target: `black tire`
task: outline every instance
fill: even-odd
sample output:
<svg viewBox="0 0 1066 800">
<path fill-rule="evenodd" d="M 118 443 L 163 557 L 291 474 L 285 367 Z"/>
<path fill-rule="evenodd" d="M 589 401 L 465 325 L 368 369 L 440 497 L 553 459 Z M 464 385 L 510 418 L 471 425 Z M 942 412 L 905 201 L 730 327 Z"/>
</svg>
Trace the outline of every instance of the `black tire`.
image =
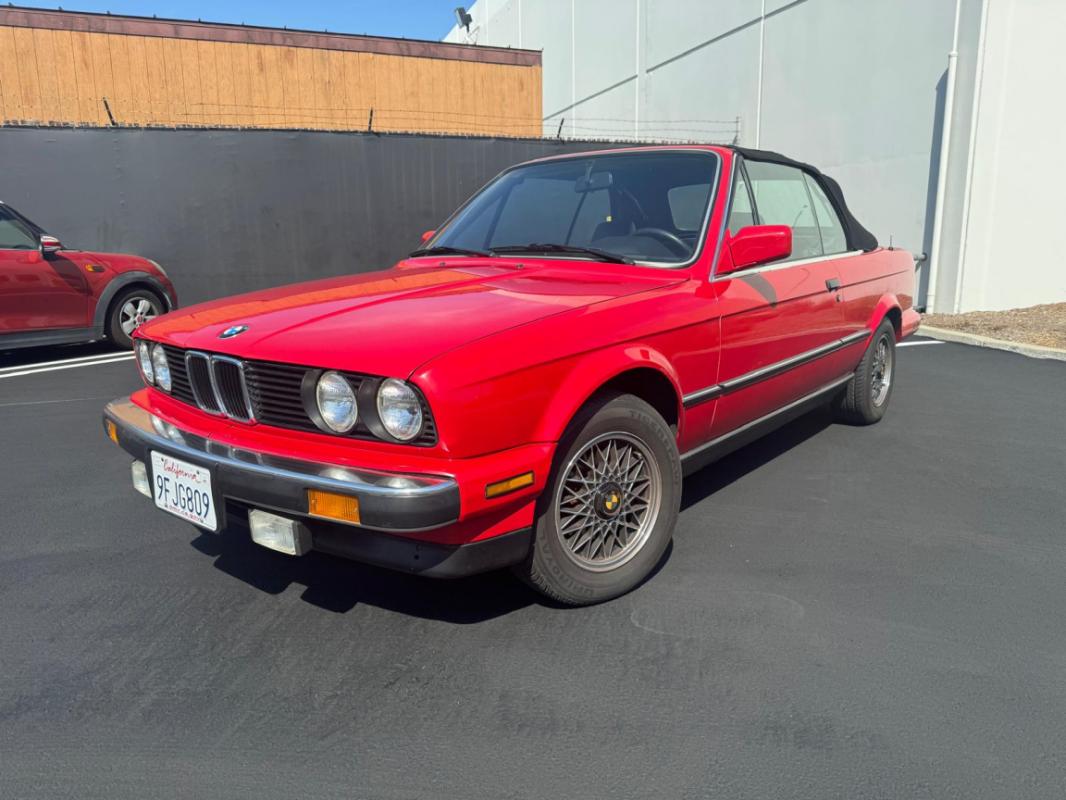
<svg viewBox="0 0 1066 800">
<path fill-rule="evenodd" d="M 838 399 L 834 410 L 838 421 L 855 425 L 869 425 L 877 422 L 884 416 L 890 400 L 895 378 L 895 329 L 890 319 L 884 319 L 874 333 L 869 345 L 858 367 Z M 879 365 L 879 351 L 887 355 L 886 366 L 882 369 Z M 881 378 L 887 378 L 887 387 L 879 382 Z"/>
<path fill-rule="evenodd" d="M 128 349 L 132 347 L 131 334 L 135 327 L 128 332 L 122 328 L 125 321 L 123 310 L 130 302 L 146 301 L 151 308 L 153 318 L 165 312 L 166 307 L 161 298 L 152 290 L 138 287 L 134 287 L 120 292 L 109 307 L 107 319 L 107 334 L 112 343 L 119 347 Z"/>
<path fill-rule="evenodd" d="M 670 542 L 680 506 L 682 482 L 681 465 L 673 432 L 656 410 L 635 396 L 623 394 L 605 394 L 588 403 L 572 420 L 560 442 L 548 484 L 538 503 L 533 545 L 526 561 L 515 568 L 520 577 L 536 590 L 564 605 L 593 605 L 620 596 L 640 584 L 659 564 Z M 578 513 L 595 520 L 595 512 L 619 529 L 627 522 L 639 527 L 639 531 L 620 531 L 628 537 L 626 544 L 614 536 L 600 549 L 601 563 L 586 567 L 579 562 L 595 558 L 591 544 L 571 549 L 564 541 L 558 520 L 567 516 L 561 527 L 571 527 L 580 504 L 562 498 L 563 477 L 578 456 L 585 458 L 597 447 L 609 447 L 612 441 L 617 455 L 629 444 L 631 459 L 614 467 L 614 473 L 629 476 L 648 474 L 648 489 L 642 490 L 644 478 L 636 478 L 622 488 L 623 479 L 613 483 L 608 476 L 601 479 L 599 488 L 589 488 L 586 508 Z M 658 503 L 653 501 L 652 481 L 659 479 Z M 585 533 L 578 533 L 568 540 L 572 545 Z M 609 473 L 610 461 L 600 464 Z M 570 506 L 557 514 L 559 504 Z M 640 507 L 647 507 L 642 517 Z M 611 558 L 619 560 L 615 567 Z"/>
</svg>

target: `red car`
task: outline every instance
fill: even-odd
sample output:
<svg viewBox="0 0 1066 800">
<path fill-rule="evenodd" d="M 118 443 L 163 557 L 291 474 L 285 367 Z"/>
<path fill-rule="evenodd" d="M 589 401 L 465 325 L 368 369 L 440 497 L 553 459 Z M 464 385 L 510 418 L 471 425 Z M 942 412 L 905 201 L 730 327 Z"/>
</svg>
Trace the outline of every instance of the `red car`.
<svg viewBox="0 0 1066 800">
<path fill-rule="evenodd" d="M 292 555 L 315 550 L 431 576 L 457 576 L 508 566 L 543 593 L 565 604 L 588 604 L 620 595 L 640 583 L 662 558 L 677 518 L 684 476 L 818 404 L 831 403 L 842 422 L 872 424 L 885 414 L 895 380 L 895 342 L 916 329 L 913 258 L 906 252 L 884 248 L 850 215 L 837 184 L 815 169 L 775 154 L 723 146 L 639 148 L 563 156 L 523 164 L 505 171 L 459 209 L 422 247 L 389 270 L 286 287 L 200 305 L 154 320 L 136 333 L 137 360 L 147 388 L 106 406 L 104 429 L 133 459 L 133 484 L 161 508 L 211 531 L 247 519 L 253 541 Z"/>
<path fill-rule="evenodd" d="M 10 206 L 0 202 L 0 351 L 23 347 L 88 342 L 107 338 L 120 347 L 130 348 L 132 333 L 139 325 L 175 307 L 177 303 L 174 288 L 162 267 L 153 261 L 133 255 L 100 253 L 64 249 L 59 240 Z"/>
</svg>

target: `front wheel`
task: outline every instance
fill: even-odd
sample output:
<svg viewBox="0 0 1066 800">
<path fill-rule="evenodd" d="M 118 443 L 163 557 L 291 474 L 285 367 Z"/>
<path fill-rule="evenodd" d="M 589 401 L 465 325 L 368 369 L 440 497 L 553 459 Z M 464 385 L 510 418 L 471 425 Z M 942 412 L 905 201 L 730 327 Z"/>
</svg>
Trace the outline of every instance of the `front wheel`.
<svg viewBox="0 0 1066 800">
<path fill-rule="evenodd" d="M 661 416 L 649 405 L 631 394 L 598 397 L 578 413 L 561 440 L 552 474 L 538 507 L 533 548 L 525 563 L 518 568 L 519 575 L 541 593 L 567 605 L 588 605 L 617 597 L 638 585 L 659 563 L 670 541 L 679 510 L 682 480 L 679 456 L 672 431 Z"/>
<path fill-rule="evenodd" d="M 895 329 L 890 319 L 884 319 L 876 330 L 858 367 L 839 398 L 835 409 L 837 418 L 841 421 L 858 425 L 872 424 L 880 420 L 886 412 L 891 395 L 895 373 Z"/>
<path fill-rule="evenodd" d="M 163 305 L 160 299 L 150 290 L 134 288 L 121 293 L 112 304 L 108 320 L 108 336 L 117 347 L 132 348 L 132 334 L 141 325 L 163 313 Z"/>
</svg>

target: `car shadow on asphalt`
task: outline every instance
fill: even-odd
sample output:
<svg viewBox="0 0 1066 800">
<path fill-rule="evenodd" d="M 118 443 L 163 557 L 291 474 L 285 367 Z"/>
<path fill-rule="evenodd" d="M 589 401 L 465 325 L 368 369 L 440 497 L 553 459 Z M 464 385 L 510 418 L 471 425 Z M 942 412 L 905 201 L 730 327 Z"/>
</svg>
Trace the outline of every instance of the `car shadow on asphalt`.
<svg viewBox="0 0 1066 800">
<path fill-rule="evenodd" d="M 831 410 L 826 406 L 811 411 L 775 431 L 689 476 L 684 483 L 681 505 L 682 511 L 705 500 L 717 492 L 823 431 L 834 423 Z"/>
<path fill-rule="evenodd" d="M 0 369 L 51 362 L 66 359 L 90 358 L 95 356 L 122 355 L 125 351 L 106 341 L 99 341 L 94 343 L 30 347 L 11 350 L 5 350 L 0 346 Z"/>
<path fill-rule="evenodd" d="M 302 600 L 326 611 L 343 614 L 360 604 L 367 604 L 413 616 L 459 624 L 476 623 L 499 617 L 538 601 L 534 593 L 506 570 L 454 580 L 431 579 L 376 567 L 316 552 L 293 558 L 264 548 L 252 542 L 246 523 L 234 520 L 222 534 L 203 533 L 190 543 L 196 550 L 215 559 L 214 566 L 224 573 L 268 594 L 281 594 L 294 585 L 303 586 Z"/>
<path fill-rule="evenodd" d="M 296 558 L 268 550 L 252 542 L 245 520 L 233 518 L 223 534 L 203 533 L 190 543 L 196 550 L 214 559 L 214 568 L 265 593 L 279 595 L 294 585 L 305 587 L 300 599 L 326 611 L 343 614 L 363 603 L 417 617 L 461 624 L 472 624 L 500 617 L 535 603 L 542 606 L 564 608 L 536 595 L 506 569 L 456 580 L 436 580 L 371 566 L 315 552 Z M 681 505 L 682 512 L 826 429 L 833 421 L 828 409 L 817 409 L 685 479 Z M 652 580 L 669 560 L 673 549 L 670 545 L 657 566 L 642 583 Z"/>
</svg>

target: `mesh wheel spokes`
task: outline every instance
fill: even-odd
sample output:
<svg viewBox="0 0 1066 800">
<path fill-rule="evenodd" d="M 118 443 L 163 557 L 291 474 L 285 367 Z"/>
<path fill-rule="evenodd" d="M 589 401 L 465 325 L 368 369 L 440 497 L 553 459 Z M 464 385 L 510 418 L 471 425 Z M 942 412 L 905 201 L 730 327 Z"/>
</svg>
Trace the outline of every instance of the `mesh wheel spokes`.
<svg viewBox="0 0 1066 800">
<path fill-rule="evenodd" d="M 871 366 L 871 378 L 870 387 L 871 399 L 874 405 L 879 406 L 883 404 L 887 396 L 891 384 L 892 372 L 892 352 L 887 337 L 881 336 L 876 345 Z"/>
<path fill-rule="evenodd" d="M 633 435 L 620 432 L 605 434 L 589 442 L 572 458 L 563 474 L 556 496 L 556 526 L 567 556 L 584 568 L 601 572 L 619 566 L 635 555 L 647 540 L 657 518 L 661 493 L 661 480 L 658 466 L 648 447 Z"/>
</svg>

